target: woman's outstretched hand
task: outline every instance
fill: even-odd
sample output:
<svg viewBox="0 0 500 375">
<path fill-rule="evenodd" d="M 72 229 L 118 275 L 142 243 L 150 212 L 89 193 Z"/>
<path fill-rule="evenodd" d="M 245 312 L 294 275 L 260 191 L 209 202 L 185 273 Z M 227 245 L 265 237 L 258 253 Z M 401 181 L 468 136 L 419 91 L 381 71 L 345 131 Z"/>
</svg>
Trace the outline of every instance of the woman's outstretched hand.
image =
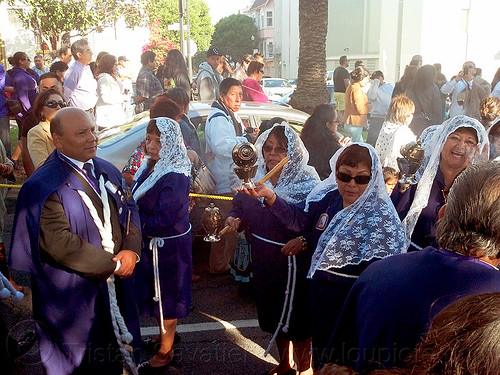
<svg viewBox="0 0 500 375">
<path fill-rule="evenodd" d="M 237 190 L 240 192 L 250 196 L 256 199 L 259 198 L 264 198 L 266 204 L 270 206 L 274 203 L 276 199 L 276 195 L 274 191 L 268 186 L 264 184 L 260 185 L 259 186 L 258 182 L 254 188 L 246 188 L 244 187 Z"/>
</svg>

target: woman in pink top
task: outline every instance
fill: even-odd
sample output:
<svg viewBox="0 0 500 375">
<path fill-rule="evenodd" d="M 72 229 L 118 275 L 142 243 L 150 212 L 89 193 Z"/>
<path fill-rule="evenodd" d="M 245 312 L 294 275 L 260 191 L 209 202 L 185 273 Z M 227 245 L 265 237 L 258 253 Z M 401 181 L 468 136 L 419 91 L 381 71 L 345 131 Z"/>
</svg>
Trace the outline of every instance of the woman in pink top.
<svg viewBox="0 0 500 375">
<path fill-rule="evenodd" d="M 247 70 L 248 78 L 242 82 L 243 96 L 243 101 L 253 101 L 257 102 L 268 103 L 269 101 L 268 97 L 264 92 L 259 82 L 262 78 L 264 74 L 264 64 L 257 61 L 252 61 L 248 66 Z"/>
</svg>

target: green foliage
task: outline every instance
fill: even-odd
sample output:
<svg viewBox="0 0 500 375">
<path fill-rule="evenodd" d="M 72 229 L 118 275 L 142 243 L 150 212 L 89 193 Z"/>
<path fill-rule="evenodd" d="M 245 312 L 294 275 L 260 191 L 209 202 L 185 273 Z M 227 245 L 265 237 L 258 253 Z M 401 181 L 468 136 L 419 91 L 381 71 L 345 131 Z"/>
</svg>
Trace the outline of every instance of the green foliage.
<svg viewBox="0 0 500 375">
<path fill-rule="evenodd" d="M 217 47 L 221 52 L 225 54 L 230 61 L 234 62 L 238 62 L 244 54 L 253 52 L 253 49 L 257 48 L 258 44 L 257 32 L 257 28 L 251 18 L 245 15 L 238 14 L 229 16 L 222 19 L 216 24 L 211 44 Z M 252 40 L 251 36 L 254 36 L 254 40 Z"/>
<path fill-rule="evenodd" d="M 104 27 L 114 25 L 119 18 L 124 17 L 129 27 L 137 26 L 142 23 L 141 11 L 142 7 L 141 0 L 22 0 L 8 0 L 9 5 L 13 7 L 26 28 L 31 29 L 35 35 L 41 38 L 52 52 L 61 47 L 63 37 L 70 32 L 76 32 L 83 37 L 92 31 L 101 31 Z"/>
<path fill-rule="evenodd" d="M 160 30 L 160 36 L 176 44 L 180 44 L 180 35 L 179 31 L 169 31 L 167 26 L 179 22 L 179 0 L 147 0 L 146 7 L 150 25 L 161 19 Z M 213 31 L 208 5 L 202 0 L 189 0 L 189 13 L 190 33 L 191 39 L 197 43 L 198 51 L 206 51 L 209 47 L 210 41 Z M 187 38 L 187 32 L 184 37 Z"/>
</svg>

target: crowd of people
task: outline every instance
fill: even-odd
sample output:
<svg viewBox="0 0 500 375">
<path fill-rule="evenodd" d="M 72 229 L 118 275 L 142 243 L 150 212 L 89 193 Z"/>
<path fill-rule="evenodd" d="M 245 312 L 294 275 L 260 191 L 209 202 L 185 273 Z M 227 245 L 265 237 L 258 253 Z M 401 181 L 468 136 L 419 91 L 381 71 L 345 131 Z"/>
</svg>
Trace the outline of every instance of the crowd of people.
<svg viewBox="0 0 500 375">
<path fill-rule="evenodd" d="M 428 374 L 468 373 L 495 374 L 498 366 L 491 361 L 486 368 L 465 362 L 458 353 L 491 351 L 492 329 L 500 320 L 481 306 L 497 305 L 500 288 L 499 166 L 495 160 L 500 152 L 500 99 L 495 96 L 500 72 L 490 84 L 477 76 L 474 62 L 465 62 L 461 71 L 449 81 L 437 75 L 438 66 L 422 65 L 422 56 L 415 56 L 394 88 L 381 71 L 369 72 L 360 61 L 351 73 L 347 69 L 350 61 L 343 55 L 334 74 L 336 105 L 318 104 L 299 134 L 282 118 L 274 118 L 253 129 L 237 116 L 243 100 L 269 101 L 259 84 L 266 68 L 259 56 L 245 55 L 234 72 L 217 47 L 209 47 L 193 87 L 182 53 L 171 49 L 159 69 L 153 51 L 143 51 L 134 93 L 127 58 L 100 52 L 95 61 L 85 38 L 59 50 L 59 56 L 47 72 L 39 55 L 32 70 L 28 55 L 20 51 L 13 56 L 11 72 L 0 71 L 0 89 L 16 95 L 23 109 L 15 116 L 21 130 L 19 147 L 28 178 L 18 195 L 9 266 L 32 275 L 33 310 L 42 364 L 47 374 L 95 373 L 122 374 L 124 363 L 134 373 L 155 373 L 173 362 L 177 322 L 191 312 L 191 283 L 200 277 L 193 272 L 192 249 L 206 202 L 189 198 L 196 172 L 203 165 L 215 182 L 210 192 L 228 198 L 218 205 L 228 230 L 220 242 L 211 243 L 209 273 L 227 275 L 245 257 L 245 277 L 253 291 L 260 328 L 270 334 L 269 349 L 276 343 L 279 364 L 265 374 L 405 373 Z M 150 119 L 143 139 L 122 171 L 96 156 L 97 131 L 125 122 L 133 99 L 136 111 L 149 111 Z M 255 185 L 243 187 L 233 165 L 233 148 L 250 143 L 255 150 Z M 187 114 L 194 87 L 199 99 L 212 102 L 205 126 L 205 150 Z M 418 144 L 424 155 L 411 183 L 402 179 L 405 156 L 401 148 Z M 157 318 L 160 333 L 145 346 L 140 336 L 139 315 Z M 11 146 L 6 143 L 7 153 L 0 146 L 0 175 L 6 179 L 16 166 L 8 158 Z M 10 277 L 2 245 L 0 272 Z M 478 316 L 459 312 L 473 309 L 486 317 L 477 325 Z M 144 357 L 144 348 L 153 349 L 151 358 Z M 466 340 L 468 332 L 477 333 L 474 339 Z M 96 348 L 106 348 L 105 357 Z"/>
</svg>

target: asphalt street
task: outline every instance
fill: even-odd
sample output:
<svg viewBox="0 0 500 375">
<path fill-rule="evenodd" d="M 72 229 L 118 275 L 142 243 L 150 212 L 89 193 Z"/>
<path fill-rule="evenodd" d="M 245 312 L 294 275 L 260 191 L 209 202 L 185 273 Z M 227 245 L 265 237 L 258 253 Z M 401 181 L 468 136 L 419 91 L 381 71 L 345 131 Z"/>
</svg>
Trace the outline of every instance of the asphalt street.
<svg viewBox="0 0 500 375">
<path fill-rule="evenodd" d="M 208 273 L 209 246 L 199 238 L 195 243 L 193 252 L 195 272 L 201 275 L 201 280 L 192 284 L 192 304 L 193 310 L 189 316 L 179 321 L 178 331 L 183 339 L 175 348 L 175 363 L 158 374 L 170 374 L 203 375 L 207 374 L 230 375 L 260 374 L 274 367 L 277 362 L 277 351 L 274 347 L 268 357 L 263 356 L 271 335 L 261 331 L 258 326 L 256 310 L 251 298 L 238 297 L 238 285 L 231 275 L 213 276 Z M 24 300 L 16 305 L 10 299 L 0 302 L 0 310 L 10 329 L 10 335 L 15 338 L 33 327 L 31 304 L 31 294 L 29 278 L 26 274 L 13 272 L 14 279 L 26 287 Z M 37 375 L 42 373 L 37 344 L 28 353 L 16 359 L 13 370 L 9 373 L 13 375 Z M 17 191 L 11 190 L 6 201 L 8 212 L 5 223 L 4 243 L 9 248 Z M 154 319 L 141 319 L 141 333 L 144 338 L 158 334 L 158 328 Z M 0 374 L 6 373 L 0 367 Z"/>
</svg>

